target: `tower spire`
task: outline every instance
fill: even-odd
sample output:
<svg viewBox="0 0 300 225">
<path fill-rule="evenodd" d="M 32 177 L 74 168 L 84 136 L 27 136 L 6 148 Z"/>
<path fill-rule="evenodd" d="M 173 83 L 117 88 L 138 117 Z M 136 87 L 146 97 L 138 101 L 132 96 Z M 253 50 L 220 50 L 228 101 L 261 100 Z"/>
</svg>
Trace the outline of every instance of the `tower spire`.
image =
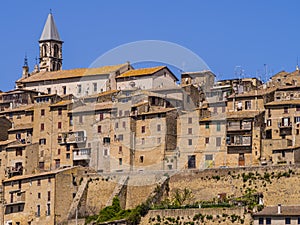
<svg viewBox="0 0 300 225">
<path fill-rule="evenodd" d="M 52 10 L 50 8 L 50 13 L 49 13 L 45 24 L 39 41 L 40 51 L 40 66 L 39 64 L 40 71 L 56 71 L 61 69 L 62 65 L 62 46 L 63 42 L 60 37 L 52 14 Z"/>
</svg>

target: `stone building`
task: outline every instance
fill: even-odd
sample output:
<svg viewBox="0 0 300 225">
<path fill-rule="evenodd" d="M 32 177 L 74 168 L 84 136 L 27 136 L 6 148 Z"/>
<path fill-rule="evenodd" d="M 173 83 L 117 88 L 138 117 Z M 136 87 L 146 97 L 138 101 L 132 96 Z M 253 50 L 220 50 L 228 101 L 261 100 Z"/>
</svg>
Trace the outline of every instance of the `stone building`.
<svg viewBox="0 0 300 225">
<path fill-rule="evenodd" d="M 287 224 L 296 225 L 300 224 L 300 206 L 284 206 L 280 204 L 277 206 L 271 206 L 265 207 L 262 211 L 254 213 L 253 216 L 254 221 L 254 225 L 269 225 L 267 224 L 278 225 Z"/>
<path fill-rule="evenodd" d="M 77 192 L 80 178 L 85 170 L 75 167 L 69 168 L 31 175 L 18 176 L 4 180 L 2 192 L 3 198 L 1 208 L 3 207 L 2 213 L 4 224 L 9 225 L 25 224 L 36 225 L 58 224 L 63 221 L 66 221 L 71 204 L 76 193 Z"/>
</svg>

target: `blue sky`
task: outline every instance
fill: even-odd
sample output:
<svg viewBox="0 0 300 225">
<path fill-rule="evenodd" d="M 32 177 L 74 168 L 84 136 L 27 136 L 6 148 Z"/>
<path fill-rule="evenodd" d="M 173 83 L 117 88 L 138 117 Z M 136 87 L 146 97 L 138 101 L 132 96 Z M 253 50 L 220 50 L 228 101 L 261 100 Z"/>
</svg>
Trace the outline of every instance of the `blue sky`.
<svg viewBox="0 0 300 225">
<path fill-rule="evenodd" d="M 87 67 L 98 57 L 108 51 L 120 45 L 135 41 L 148 40 L 159 40 L 173 42 L 189 49 L 201 57 L 216 75 L 218 79 L 222 79 L 235 77 L 235 70 L 241 66 L 244 71 L 245 76 L 260 76 L 265 80 L 264 64 L 267 64 L 268 73 L 274 73 L 282 70 L 291 71 L 295 69 L 298 55 L 300 57 L 300 44 L 299 17 L 300 1 L 293 0 L 287 1 L 265 1 L 257 0 L 247 1 L 229 0 L 223 1 L 211 0 L 203 1 L 199 0 L 181 1 L 177 0 L 169 1 L 156 0 L 146 1 L 137 0 L 119 1 L 114 0 L 88 1 L 29 0 L 23 1 L 10 0 L 1 2 L 0 39 L 1 58 L 0 62 L 1 70 L 0 90 L 6 91 L 14 88 L 14 83 L 21 75 L 25 52 L 27 53 L 30 69 L 32 71 L 38 51 L 38 41 L 50 8 L 51 8 L 61 37 L 64 41 L 63 54 L 63 68 L 68 69 L 82 67 Z"/>
</svg>

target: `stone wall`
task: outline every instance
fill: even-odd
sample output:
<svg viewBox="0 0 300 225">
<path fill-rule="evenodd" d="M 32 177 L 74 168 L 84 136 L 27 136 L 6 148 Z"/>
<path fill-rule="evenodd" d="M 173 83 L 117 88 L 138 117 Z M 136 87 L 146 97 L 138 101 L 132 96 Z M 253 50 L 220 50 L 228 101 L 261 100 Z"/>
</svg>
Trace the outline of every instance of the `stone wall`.
<svg viewBox="0 0 300 225">
<path fill-rule="evenodd" d="M 152 210 L 141 220 L 140 224 L 144 225 L 149 224 L 177 224 L 181 223 L 194 224 L 202 224 L 201 221 L 208 225 L 213 224 L 229 225 L 232 224 L 250 224 L 251 218 L 249 214 L 244 215 L 244 207 L 238 208 L 225 208 L 203 209 L 180 209 L 158 210 Z"/>
</svg>

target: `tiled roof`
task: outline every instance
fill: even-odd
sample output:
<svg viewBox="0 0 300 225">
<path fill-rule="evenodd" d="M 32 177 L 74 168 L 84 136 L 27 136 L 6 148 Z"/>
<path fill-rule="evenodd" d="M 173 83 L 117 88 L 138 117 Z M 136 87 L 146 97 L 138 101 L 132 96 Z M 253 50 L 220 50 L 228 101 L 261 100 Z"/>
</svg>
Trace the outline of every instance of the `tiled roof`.
<svg viewBox="0 0 300 225">
<path fill-rule="evenodd" d="M 0 141 L 0 146 L 7 145 L 15 141 L 16 140 L 7 140 L 3 141 Z"/>
<path fill-rule="evenodd" d="M 214 115 L 210 117 L 202 118 L 201 117 L 200 122 L 213 121 L 220 121 L 230 119 L 242 119 L 253 118 L 256 116 L 260 115 L 263 111 L 251 111 L 246 110 L 242 111 L 238 111 L 222 113 L 217 115 Z"/>
<path fill-rule="evenodd" d="M 161 70 L 162 69 L 166 68 L 166 66 L 159 66 L 157 67 L 148 68 L 136 69 L 130 70 L 118 76 L 117 78 L 130 77 L 140 76 L 151 75 Z"/>
<path fill-rule="evenodd" d="M 267 103 L 266 106 L 270 106 L 281 105 L 300 105 L 300 99 L 294 99 L 292 100 L 287 100 L 275 101 Z"/>
<path fill-rule="evenodd" d="M 162 108 L 160 109 L 147 112 L 140 113 L 139 115 L 145 115 L 156 114 L 169 112 L 177 109 L 173 108 Z"/>
<path fill-rule="evenodd" d="M 12 109 L 8 108 L 10 109 L 5 109 L 4 111 L 0 111 L 0 114 L 3 114 L 11 112 L 27 111 L 32 109 L 33 107 L 33 105 L 26 105 L 24 106 L 20 106 Z"/>
<path fill-rule="evenodd" d="M 254 118 L 254 117 L 259 115 L 265 111 L 253 111 L 247 110 L 243 110 L 241 111 L 227 112 L 227 119 L 244 118 Z"/>
<path fill-rule="evenodd" d="M 11 178 L 9 178 L 3 181 L 3 183 L 8 182 L 19 180 L 27 179 L 32 178 L 45 176 L 50 175 L 54 175 L 64 171 L 66 171 L 70 169 L 76 168 L 76 166 L 74 167 L 66 168 L 53 170 L 48 172 L 44 172 L 36 174 L 29 174 L 25 175 L 15 176 Z"/>
<path fill-rule="evenodd" d="M 16 125 L 12 128 L 7 131 L 23 130 L 33 129 L 33 124 L 29 123 L 25 124 L 18 124 Z"/>
<path fill-rule="evenodd" d="M 82 106 L 80 106 L 76 108 L 69 112 L 72 113 L 79 113 L 90 112 L 100 110 L 111 109 L 113 107 L 113 103 L 111 102 L 105 102 L 101 103 L 91 104 L 86 104 Z"/>
<path fill-rule="evenodd" d="M 298 205 L 296 206 L 281 206 L 281 212 L 282 213 L 278 214 L 278 206 L 265 207 L 262 211 L 258 212 L 253 214 L 253 216 L 279 216 L 277 217 L 286 216 L 300 216 L 300 206 Z"/>
<path fill-rule="evenodd" d="M 73 101 L 71 100 L 63 100 L 61 101 L 60 101 L 56 103 L 49 105 L 52 107 L 65 106 L 73 103 Z"/>
<path fill-rule="evenodd" d="M 100 97 L 112 94 L 117 93 L 120 91 L 118 90 L 107 90 L 109 91 L 102 92 L 97 95 L 97 97 Z"/>
<path fill-rule="evenodd" d="M 109 66 L 105 66 L 97 68 L 81 68 L 69 70 L 65 70 L 53 71 L 50 72 L 46 71 L 42 71 L 27 78 L 22 78 L 17 81 L 18 82 L 26 83 L 31 82 L 55 80 L 71 78 L 88 76 L 101 75 L 109 74 L 123 67 L 128 65 L 127 63 L 125 64 L 113 65 Z"/>
<path fill-rule="evenodd" d="M 275 85 L 274 87 L 270 87 L 265 89 L 252 90 L 248 92 L 246 92 L 239 94 L 233 94 L 228 97 L 229 98 L 238 98 L 249 97 L 258 96 L 262 96 L 266 94 L 270 93 L 274 91 L 276 91 L 277 87 Z"/>
</svg>

